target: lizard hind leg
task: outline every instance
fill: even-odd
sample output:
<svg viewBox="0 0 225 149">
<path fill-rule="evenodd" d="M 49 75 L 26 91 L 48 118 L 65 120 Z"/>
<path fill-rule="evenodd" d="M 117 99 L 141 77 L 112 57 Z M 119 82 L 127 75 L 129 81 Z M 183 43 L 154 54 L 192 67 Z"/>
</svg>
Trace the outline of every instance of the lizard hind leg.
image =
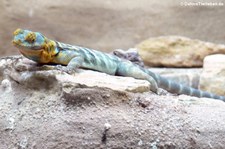
<svg viewBox="0 0 225 149">
<path fill-rule="evenodd" d="M 146 81 L 150 82 L 151 86 L 151 91 L 152 91 L 158 94 L 159 93 L 158 86 L 156 80 L 155 81 L 153 77 L 152 77 L 146 73 L 141 69 L 140 68 L 139 66 L 135 65 L 130 62 L 126 61 L 122 61 L 124 62 L 120 62 L 120 64 L 118 64 L 118 69 L 117 67 L 116 75 L 123 76 L 132 77 L 137 79 L 148 80 Z"/>
</svg>

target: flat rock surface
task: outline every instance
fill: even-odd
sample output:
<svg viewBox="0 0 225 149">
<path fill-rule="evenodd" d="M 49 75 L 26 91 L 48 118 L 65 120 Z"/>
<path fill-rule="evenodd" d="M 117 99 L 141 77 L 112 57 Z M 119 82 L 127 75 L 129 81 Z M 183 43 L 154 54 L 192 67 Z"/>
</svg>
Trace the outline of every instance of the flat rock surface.
<svg viewBox="0 0 225 149">
<path fill-rule="evenodd" d="M 82 84 L 62 80 L 70 80 L 69 77 L 76 79 L 76 75 L 70 76 L 50 67 L 38 67 L 29 61 L 17 60 L 22 57 L 11 57 L 0 60 L 0 74 L 1 78 L 0 93 L 0 148 L 50 148 L 54 149 L 69 148 L 171 148 L 224 148 L 225 140 L 224 136 L 225 124 L 225 103 L 220 101 L 204 98 L 197 98 L 183 95 L 179 96 L 168 94 L 159 96 L 151 92 L 137 93 L 115 90 L 104 87 L 92 86 L 88 86 L 88 81 Z M 64 76 L 64 79 L 58 78 L 58 74 Z"/>
<path fill-rule="evenodd" d="M 138 80 L 130 77 L 126 77 L 112 76 L 94 71 L 88 70 L 85 71 L 79 70 L 79 73 L 78 73 L 74 76 L 64 74 L 62 75 L 59 74 L 55 77 L 61 82 L 66 82 L 78 84 L 83 84 L 89 87 L 93 87 L 97 86 L 98 87 L 109 88 L 113 90 L 121 91 L 138 92 L 145 92 L 150 90 L 150 84 L 148 81 L 142 80 Z"/>
</svg>

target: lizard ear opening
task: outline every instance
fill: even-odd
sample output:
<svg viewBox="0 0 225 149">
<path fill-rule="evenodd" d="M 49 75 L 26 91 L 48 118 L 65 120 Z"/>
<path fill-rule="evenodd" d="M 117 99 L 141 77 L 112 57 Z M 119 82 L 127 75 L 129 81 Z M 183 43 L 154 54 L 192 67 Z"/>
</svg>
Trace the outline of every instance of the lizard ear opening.
<svg viewBox="0 0 225 149">
<path fill-rule="evenodd" d="M 25 38 L 26 41 L 30 43 L 34 43 L 36 39 L 36 34 L 33 32 L 32 32 L 28 34 L 27 35 Z"/>
</svg>

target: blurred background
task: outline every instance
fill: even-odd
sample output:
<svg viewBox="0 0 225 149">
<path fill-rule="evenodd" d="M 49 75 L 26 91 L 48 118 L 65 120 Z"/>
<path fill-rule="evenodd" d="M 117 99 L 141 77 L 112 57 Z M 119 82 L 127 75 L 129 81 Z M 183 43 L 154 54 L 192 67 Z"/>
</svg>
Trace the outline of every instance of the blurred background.
<svg viewBox="0 0 225 149">
<path fill-rule="evenodd" d="M 13 31 L 18 28 L 27 29 L 34 31 L 39 31 L 49 38 L 66 43 L 80 45 L 99 50 L 109 52 L 117 48 L 126 49 L 133 47 L 147 38 L 168 35 L 178 35 L 210 42 L 225 44 L 225 34 L 224 30 L 225 24 L 225 6 L 183 6 L 187 2 L 202 2 L 199 0 L 168 0 L 164 1 L 154 0 L 62 0 L 25 0 L 21 1 L 17 0 L 0 0 L 0 18 L 1 22 L 0 33 L 0 56 L 12 55 L 19 54 L 18 50 L 11 45 Z M 221 2 L 225 3 L 224 0 L 201 0 L 204 2 Z"/>
</svg>

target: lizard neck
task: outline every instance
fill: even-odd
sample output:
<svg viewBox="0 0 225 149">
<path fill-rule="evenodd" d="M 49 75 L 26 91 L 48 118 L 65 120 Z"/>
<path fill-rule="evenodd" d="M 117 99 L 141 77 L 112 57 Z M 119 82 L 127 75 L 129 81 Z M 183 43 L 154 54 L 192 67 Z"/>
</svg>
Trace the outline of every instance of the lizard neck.
<svg viewBox="0 0 225 149">
<path fill-rule="evenodd" d="M 46 40 L 46 41 L 43 46 L 43 49 L 40 50 L 42 50 L 40 54 L 40 62 L 43 63 L 49 63 L 53 62 L 53 60 L 55 57 L 59 52 L 56 46 L 56 45 L 55 41 L 47 39 Z"/>
</svg>

